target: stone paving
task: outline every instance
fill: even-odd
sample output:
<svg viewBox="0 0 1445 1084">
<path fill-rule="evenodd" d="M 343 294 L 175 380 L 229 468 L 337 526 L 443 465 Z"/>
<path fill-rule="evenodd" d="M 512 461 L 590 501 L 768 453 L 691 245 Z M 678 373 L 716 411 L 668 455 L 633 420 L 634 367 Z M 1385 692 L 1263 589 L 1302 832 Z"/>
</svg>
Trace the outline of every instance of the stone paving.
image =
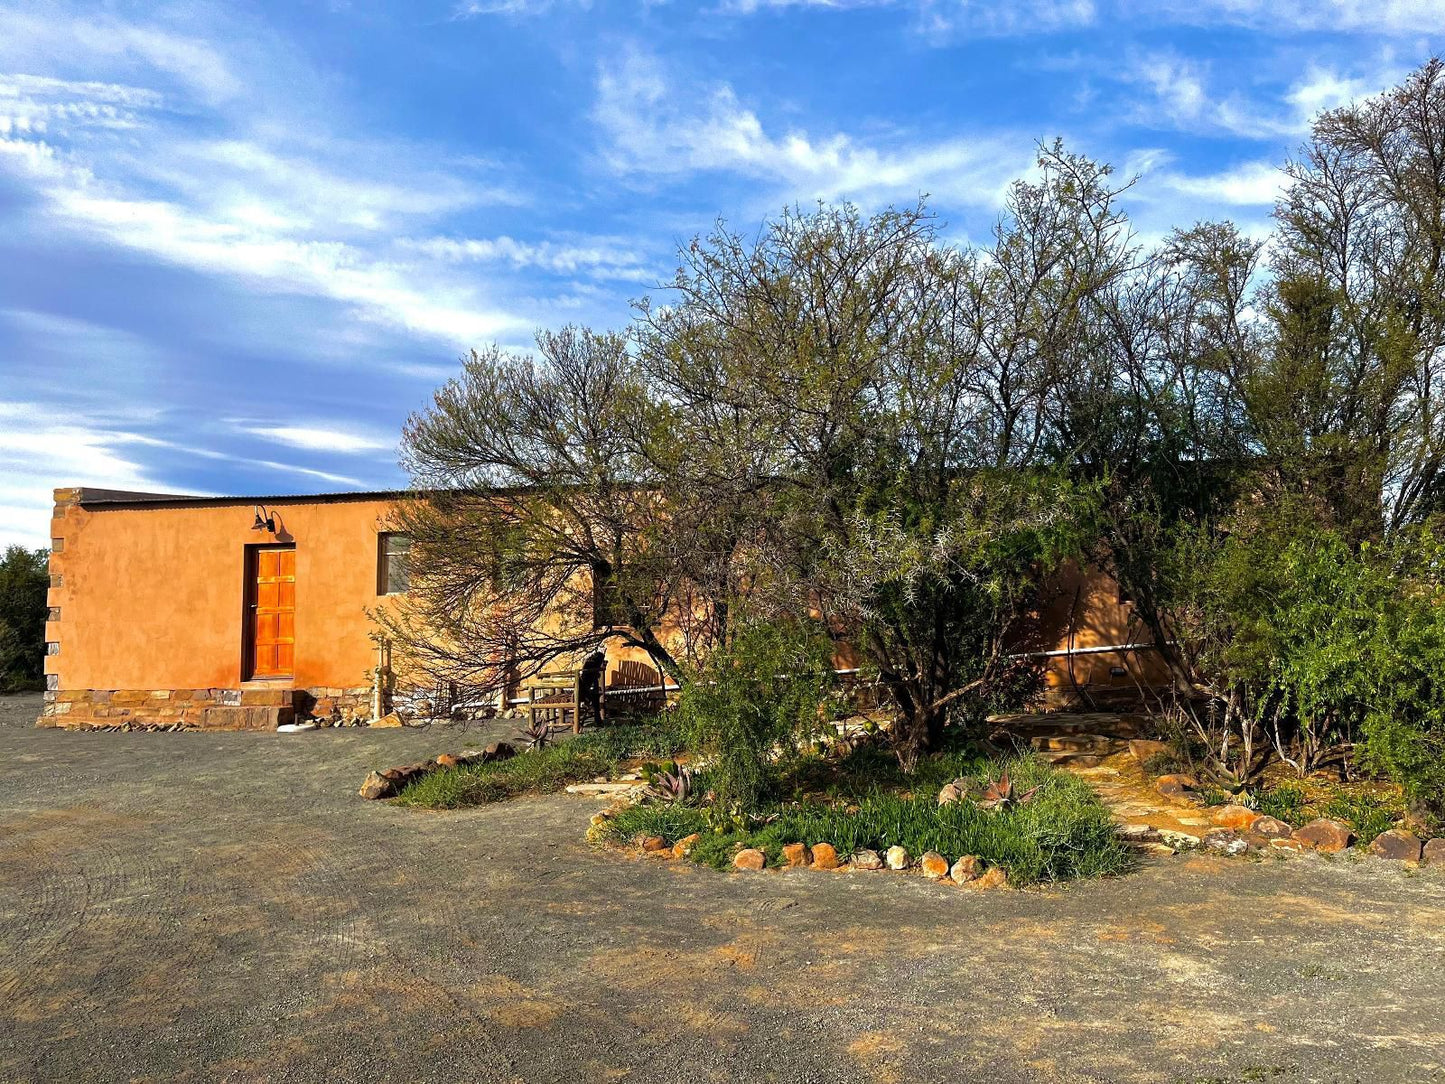
<svg viewBox="0 0 1445 1084">
<path fill-rule="evenodd" d="M 1194 854 L 1148 862 L 1126 878 L 1024 891 L 976 893 L 890 873 L 717 873 L 684 863 L 626 859 L 587 847 L 582 835 L 599 799 L 560 795 L 438 815 L 362 800 L 354 792 L 368 769 L 415 760 L 500 735 L 428 730 L 337 730 L 298 734 L 87 734 L 33 729 L 38 697 L 0 700 L 0 1082 L 298 1081 L 577 1082 L 1027 1082 L 1191 1084 L 1445 1082 L 1445 872 L 1350 856 L 1230 859 Z"/>
</svg>

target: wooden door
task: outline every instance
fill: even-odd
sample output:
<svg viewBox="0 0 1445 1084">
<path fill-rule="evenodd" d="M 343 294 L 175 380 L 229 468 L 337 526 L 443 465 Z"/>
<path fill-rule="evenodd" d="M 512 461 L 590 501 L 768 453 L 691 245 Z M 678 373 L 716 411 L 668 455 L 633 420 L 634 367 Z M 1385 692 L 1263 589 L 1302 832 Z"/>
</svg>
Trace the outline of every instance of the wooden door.
<svg viewBox="0 0 1445 1084">
<path fill-rule="evenodd" d="M 248 577 L 249 603 L 249 633 L 248 642 L 249 678 L 287 677 L 294 671 L 295 551 L 294 546 L 264 546 L 252 548 L 251 573 Z"/>
</svg>

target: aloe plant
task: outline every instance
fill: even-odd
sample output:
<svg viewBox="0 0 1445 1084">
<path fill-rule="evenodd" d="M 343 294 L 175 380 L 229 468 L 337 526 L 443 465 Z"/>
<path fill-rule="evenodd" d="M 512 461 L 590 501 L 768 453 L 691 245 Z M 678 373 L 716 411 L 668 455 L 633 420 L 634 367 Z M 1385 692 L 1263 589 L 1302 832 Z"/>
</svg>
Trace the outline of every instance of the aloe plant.
<svg viewBox="0 0 1445 1084">
<path fill-rule="evenodd" d="M 522 729 L 521 738 L 524 744 L 531 750 L 540 750 L 546 747 L 550 740 L 550 724 L 543 720 L 534 719 Z"/>
<path fill-rule="evenodd" d="M 693 774 L 690 769 L 680 767 L 674 762 L 670 767 L 653 773 L 649 785 L 649 793 L 663 801 L 677 803 L 686 803 L 692 796 Z"/>
<path fill-rule="evenodd" d="M 975 806 L 983 810 L 1000 810 L 1027 804 L 1035 797 L 1039 790 L 1038 786 L 1016 795 L 1013 783 L 1006 770 L 995 780 L 989 781 L 978 798 L 974 799 Z"/>
</svg>

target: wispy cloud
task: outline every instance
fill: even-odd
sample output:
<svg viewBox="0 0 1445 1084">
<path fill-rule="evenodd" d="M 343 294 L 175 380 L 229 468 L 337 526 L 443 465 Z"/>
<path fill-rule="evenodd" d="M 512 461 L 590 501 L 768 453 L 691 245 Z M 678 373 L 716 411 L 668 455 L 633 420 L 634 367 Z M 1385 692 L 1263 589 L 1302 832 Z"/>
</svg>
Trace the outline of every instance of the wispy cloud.
<svg viewBox="0 0 1445 1084">
<path fill-rule="evenodd" d="M 373 452 L 392 449 L 398 444 L 395 436 L 375 433 L 354 427 L 327 423 L 279 425 L 235 422 L 235 426 L 239 431 L 290 447 L 307 450 L 351 454 Z"/>
<path fill-rule="evenodd" d="M 603 141 L 602 154 L 608 166 L 622 176 L 661 178 L 708 171 L 727 172 L 772 182 L 784 199 L 852 199 L 864 202 L 912 199 L 925 192 L 945 202 L 991 207 L 999 202 L 1009 181 L 1031 165 L 1033 149 L 1028 141 L 984 132 L 929 140 L 904 132 L 866 142 L 841 132 L 817 135 L 798 128 L 774 131 L 726 83 L 699 89 L 672 79 L 666 68 L 651 55 L 631 48 L 616 65 L 603 65 L 594 112 Z"/>
</svg>

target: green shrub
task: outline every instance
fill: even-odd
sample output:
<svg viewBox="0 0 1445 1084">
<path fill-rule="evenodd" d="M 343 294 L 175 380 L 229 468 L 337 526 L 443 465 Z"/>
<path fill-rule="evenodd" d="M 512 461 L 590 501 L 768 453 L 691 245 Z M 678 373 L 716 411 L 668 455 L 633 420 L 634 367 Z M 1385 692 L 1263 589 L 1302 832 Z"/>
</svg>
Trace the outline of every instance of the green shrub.
<svg viewBox="0 0 1445 1084">
<path fill-rule="evenodd" d="M 0 693 L 42 689 L 45 648 L 45 625 L 47 614 L 47 594 L 49 583 L 47 550 L 30 551 L 18 546 L 9 546 L 0 557 Z"/>
<path fill-rule="evenodd" d="M 1323 815 L 1346 823 L 1350 826 L 1360 845 L 1367 845 L 1383 832 L 1392 828 L 1402 811 L 1378 796 L 1370 794 L 1339 794 L 1332 798 L 1324 808 Z"/>
<path fill-rule="evenodd" d="M 1253 807 L 1262 814 L 1274 817 L 1295 827 L 1301 826 L 1308 818 L 1305 812 L 1306 796 L 1303 790 L 1296 786 L 1287 784 L 1261 790 L 1254 798 Z"/>
<path fill-rule="evenodd" d="M 691 746 L 712 760 L 711 783 L 722 806 L 747 811 L 757 808 L 775 787 L 779 763 L 774 754 L 795 755 L 820 726 L 820 708 L 826 703 L 832 682 L 831 643 L 813 623 L 798 621 L 758 622 L 742 620 L 736 626 L 728 648 L 715 653 L 680 693 L 677 714 Z"/>
<path fill-rule="evenodd" d="M 671 842 L 693 832 L 704 832 L 689 857 L 720 869 L 730 868 L 732 857 L 742 845 L 764 850 L 771 864 L 779 863 L 783 844 L 829 842 L 844 856 L 864 848 L 881 851 L 897 843 L 916 857 L 931 849 L 953 860 L 966 854 L 978 855 L 987 865 L 1003 867 L 1015 885 L 1114 874 L 1128 870 L 1132 855 L 1118 839 L 1110 814 L 1085 781 L 1028 759 L 984 765 L 978 780 L 1007 771 L 1020 789 L 1040 788 L 1028 804 L 994 812 L 981 811 L 967 801 L 939 807 L 932 793 L 907 796 L 875 790 L 858 800 L 856 812 L 825 806 L 779 809 L 774 818 L 751 830 L 706 831 L 706 815 L 699 811 L 644 805 L 623 811 L 607 829 L 613 839 L 629 840 L 639 835 L 659 835 Z"/>
</svg>

